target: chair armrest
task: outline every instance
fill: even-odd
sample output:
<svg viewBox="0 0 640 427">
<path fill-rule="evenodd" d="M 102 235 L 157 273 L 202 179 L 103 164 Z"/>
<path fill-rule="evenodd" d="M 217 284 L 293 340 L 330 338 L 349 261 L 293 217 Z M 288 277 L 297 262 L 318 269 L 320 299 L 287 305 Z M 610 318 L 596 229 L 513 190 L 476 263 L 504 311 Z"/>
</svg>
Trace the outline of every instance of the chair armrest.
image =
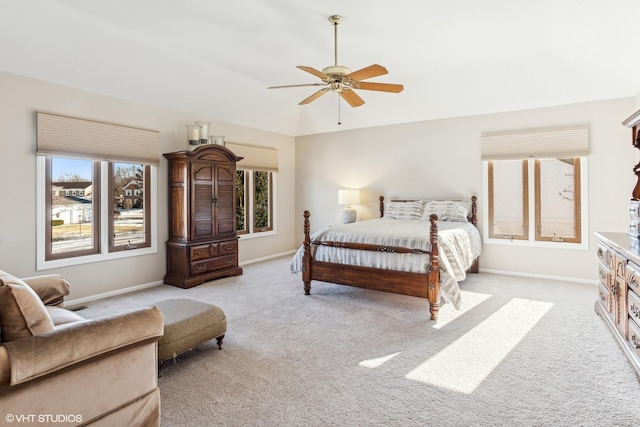
<svg viewBox="0 0 640 427">
<path fill-rule="evenodd" d="M 63 306 L 64 297 L 70 293 L 70 285 L 61 274 L 51 274 L 24 278 L 21 279 L 36 292 L 45 305 Z"/>
<path fill-rule="evenodd" d="M 78 323 L 43 334 L 2 344 L 6 349 L 11 369 L 10 385 L 16 385 L 49 374 L 61 369 L 84 362 L 96 357 L 125 348 L 157 341 L 163 334 L 163 315 L 157 307 L 150 306 L 123 314 Z"/>
</svg>

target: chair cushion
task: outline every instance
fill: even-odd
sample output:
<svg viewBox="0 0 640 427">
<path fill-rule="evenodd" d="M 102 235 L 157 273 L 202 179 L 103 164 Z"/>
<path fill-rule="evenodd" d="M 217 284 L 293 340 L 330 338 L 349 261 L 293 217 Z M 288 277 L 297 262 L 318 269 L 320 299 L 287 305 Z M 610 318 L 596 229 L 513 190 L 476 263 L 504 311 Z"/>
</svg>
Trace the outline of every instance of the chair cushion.
<svg viewBox="0 0 640 427">
<path fill-rule="evenodd" d="M 65 327 L 78 322 L 83 322 L 87 321 L 87 320 L 74 312 L 60 307 L 54 306 L 46 306 L 46 309 L 56 329 L 60 329 L 61 327 Z"/>
<path fill-rule="evenodd" d="M 33 290 L 25 283 L 21 280 L 1 270 L 0 271 L 0 342 L 6 342 L 38 335 L 55 329 L 53 322 L 46 309 L 44 304 Z"/>
</svg>

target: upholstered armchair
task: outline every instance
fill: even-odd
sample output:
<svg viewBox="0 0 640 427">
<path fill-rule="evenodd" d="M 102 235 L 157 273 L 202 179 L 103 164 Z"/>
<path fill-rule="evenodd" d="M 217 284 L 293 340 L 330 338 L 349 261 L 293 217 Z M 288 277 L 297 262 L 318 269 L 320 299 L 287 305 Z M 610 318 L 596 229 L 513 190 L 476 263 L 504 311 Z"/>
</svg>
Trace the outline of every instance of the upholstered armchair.
<svg viewBox="0 0 640 427">
<path fill-rule="evenodd" d="M 69 292 L 69 283 L 60 275 L 47 275 L 21 280 L 0 270 L 0 425 L 5 421 L 31 425 L 160 426 L 160 396 L 157 384 L 157 342 L 163 333 L 163 317 L 158 308 L 151 306 L 105 318 L 90 320 L 64 308 L 64 298 Z"/>
</svg>

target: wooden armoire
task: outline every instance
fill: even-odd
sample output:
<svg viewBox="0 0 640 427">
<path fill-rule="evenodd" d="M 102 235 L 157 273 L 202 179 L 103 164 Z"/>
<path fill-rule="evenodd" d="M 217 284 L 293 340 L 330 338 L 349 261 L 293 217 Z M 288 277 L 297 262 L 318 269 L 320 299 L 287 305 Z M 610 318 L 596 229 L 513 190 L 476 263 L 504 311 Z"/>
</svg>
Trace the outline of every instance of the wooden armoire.
<svg viewBox="0 0 640 427">
<path fill-rule="evenodd" d="M 184 288 L 189 288 L 217 278 L 242 274 L 242 269 L 238 265 L 238 237 L 236 233 L 235 209 L 236 189 L 236 162 L 242 159 L 223 146 L 210 144 L 203 146 L 193 151 L 182 151 L 163 154 L 169 161 L 168 175 L 169 179 L 168 197 L 169 209 L 169 238 L 167 242 L 167 270 L 164 283 Z"/>
</svg>

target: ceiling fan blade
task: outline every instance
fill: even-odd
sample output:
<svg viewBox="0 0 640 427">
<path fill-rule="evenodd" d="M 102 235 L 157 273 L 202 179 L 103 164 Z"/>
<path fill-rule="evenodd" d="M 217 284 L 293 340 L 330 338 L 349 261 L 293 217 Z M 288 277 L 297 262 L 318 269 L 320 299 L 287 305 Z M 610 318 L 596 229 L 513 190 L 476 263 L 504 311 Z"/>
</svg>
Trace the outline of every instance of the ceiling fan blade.
<svg viewBox="0 0 640 427">
<path fill-rule="evenodd" d="M 303 84 L 289 85 L 273 86 L 267 88 L 269 89 L 283 88 L 298 87 L 317 86 L 323 86 L 326 84 L 324 83 L 314 83 L 310 84 Z"/>
<path fill-rule="evenodd" d="M 352 107 L 358 107 L 364 104 L 365 103 L 363 99 L 359 96 L 352 90 L 345 90 L 341 92 L 340 93 L 340 94 L 344 100 L 345 99 Z"/>
<path fill-rule="evenodd" d="M 325 88 L 316 92 L 310 96 L 299 103 L 298 105 L 303 105 L 308 104 L 315 100 L 324 94 L 329 91 L 329 88 Z"/>
<path fill-rule="evenodd" d="M 311 67 L 303 66 L 297 66 L 296 68 L 300 69 L 318 77 L 324 80 L 325 79 L 331 79 L 331 77 Z"/>
<path fill-rule="evenodd" d="M 353 86 L 358 89 L 367 90 L 388 92 L 395 93 L 399 93 L 404 89 L 403 85 L 397 84 L 376 83 L 372 82 L 360 82 L 356 85 Z"/>
<path fill-rule="evenodd" d="M 364 80 L 374 77 L 386 74 L 388 73 L 387 69 L 377 64 L 374 64 L 367 67 L 353 72 L 347 75 L 349 79 L 357 81 Z"/>
</svg>

